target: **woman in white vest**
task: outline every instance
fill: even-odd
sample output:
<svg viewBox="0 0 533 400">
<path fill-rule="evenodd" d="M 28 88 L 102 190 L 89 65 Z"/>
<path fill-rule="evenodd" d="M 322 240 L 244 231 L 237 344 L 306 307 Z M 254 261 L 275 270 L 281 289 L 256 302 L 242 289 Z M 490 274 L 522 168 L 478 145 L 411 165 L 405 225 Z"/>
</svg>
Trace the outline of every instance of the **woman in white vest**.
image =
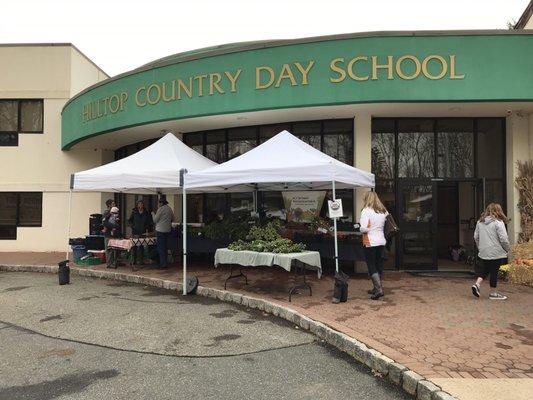
<svg viewBox="0 0 533 400">
<path fill-rule="evenodd" d="M 383 251 L 386 244 L 386 239 L 384 233 L 384 229 L 386 218 L 388 214 L 386 209 L 375 192 L 371 191 L 364 194 L 363 207 L 360 219 L 360 230 L 363 234 L 363 242 L 365 257 L 369 275 L 373 283 L 373 289 L 369 291 L 372 300 L 377 300 L 385 295 L 381 285 L 381 277 L 383 273 Z"/>
</svg>

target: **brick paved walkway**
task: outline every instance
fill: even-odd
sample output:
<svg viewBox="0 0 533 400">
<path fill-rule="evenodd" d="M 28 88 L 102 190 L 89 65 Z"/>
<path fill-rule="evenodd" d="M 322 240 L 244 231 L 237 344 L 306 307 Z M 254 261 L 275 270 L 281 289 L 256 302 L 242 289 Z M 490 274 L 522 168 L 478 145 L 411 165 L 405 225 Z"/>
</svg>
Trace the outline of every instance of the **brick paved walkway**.
<svg viewBox="0 0 533 400">
<path fill-rule="evenodd" d="M 488 284 L 482 287 L 482 298 L 475 300 L 470 291 L 471 280 L 460 278 L 438 278 L 418 277 L 403 273 L 387 273 L 384 279 L 385 297 L 380 301 L 371 301 L 366 293 L 371 284 L 365 276 L 352 277 L 349 284 L 349 299 L 347 303 L 335 305 L 330 302 L 333 284 L 331 276 L 325 276 L 319 281 L 314 273 L 307 276 L 313 287 L 313 297 L 302 293 L 293 297 L 292 303 L 288 302 L 287 292 L 295 278 L 284 270 L 273 268 L 246 269 L 250 285 L 236 279 L 228 283 L 228 290 L 260 297 L 286 305 L 314 319 L 318 320 L 363 342 L 402 364 L 428 378 L 533 378 L 533 289 L 504 283 L 500 285 L 500 291 L 510 296 L 507 301 L 488 301 Z M 229 272 L 227 268 L 215 269 L 207 265 L 192 264 L 189 271 L 199 277 L 201 285 L 223 289 L 223 283 Z M 0 264 L 23 264 L 22 260 L 29 264 L 52 264 L 63 259 L 64 254 L 46 255 L 42 258 L 37 254 L 16 255 L 0 252 Z M 173 280 L 181 280 L 180 266 L 173 266 L 169 271 L 149 270 L 136 271 L 137 274 Z M 120 267 L 121 272 L 129 272 L 130 268 Z M 104 265 L 92 268 L 105 269 Z M 34 262 L 27 262 L 29 256 Z"/>
</svg>

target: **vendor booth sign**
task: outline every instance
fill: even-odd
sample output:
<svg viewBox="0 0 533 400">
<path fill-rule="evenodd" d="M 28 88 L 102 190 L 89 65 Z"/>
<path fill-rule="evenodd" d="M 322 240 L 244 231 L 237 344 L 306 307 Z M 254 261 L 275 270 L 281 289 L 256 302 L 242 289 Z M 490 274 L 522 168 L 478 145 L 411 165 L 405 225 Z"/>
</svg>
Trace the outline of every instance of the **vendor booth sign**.
<svg viewBox="0 0 533 400">
<path fill-rule="evenodd" d="M 287 192 L 282 192 L 285 208 L 287 212 L 287 221 L 309 223 L 315 218 L 319 216 L 320 211 L 322 207 L 326 192 L 324 191 L 291 191 Z"/>
<path fill-rule="evenodd" d="M 329 217 L 332 218 L 342 218 L 343 216 L 343 212 L 342 201 L 341 199 L 337 199 L 333 201 L 328 201 L 329 213 Z"/>
</svg>

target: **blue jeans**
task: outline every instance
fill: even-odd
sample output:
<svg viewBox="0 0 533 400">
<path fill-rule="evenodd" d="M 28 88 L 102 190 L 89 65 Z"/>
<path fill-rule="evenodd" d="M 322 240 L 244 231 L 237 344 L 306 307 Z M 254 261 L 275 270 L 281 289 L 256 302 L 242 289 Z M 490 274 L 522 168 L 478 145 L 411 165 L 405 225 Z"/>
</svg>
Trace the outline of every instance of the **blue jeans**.
<svg viewBox="0 0 533 400">
<path fill-rule="evenodd" d="M 170 233 L 168 232 L 160 232 L 156 231 L 157 245 L 158 252 L 159 256 L 159 266 L 163 268 L 167 268 L 167 262 L 168 252 L 167 239 Z"/>
</svg>

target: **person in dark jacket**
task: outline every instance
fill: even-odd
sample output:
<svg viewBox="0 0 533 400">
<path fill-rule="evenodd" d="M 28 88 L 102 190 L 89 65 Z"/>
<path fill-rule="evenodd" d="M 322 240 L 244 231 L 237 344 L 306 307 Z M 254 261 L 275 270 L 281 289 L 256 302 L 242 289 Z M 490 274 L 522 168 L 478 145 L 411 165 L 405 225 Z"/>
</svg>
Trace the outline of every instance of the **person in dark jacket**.
<svg viewBox="0 0 533 400">
<path fill-rule="evenodd" d="M 153 229 L 153 222 L 151 214 L 145 208 L 144 201 L 138 201 L 136 207 L 132 211 L 128 221 L 131 228 L 133 237 L 138 237 L 145 234 Z"/>
<path fill-rule="evenodd" d="M 151 213 L 146 210 L 142 200 L 137 202 L 137 206 L 133 209 L 131 214 L 128 220 L 128 222 L 132 230 L 132 237 L 137 238 L 144 236 L 148 232 L 153 231 L 153 222 Z M 136 246 L 132 248 L 133 263 L 137 263 L 143 256 L 143 250 L 142 246 Z"/>
</svg>

